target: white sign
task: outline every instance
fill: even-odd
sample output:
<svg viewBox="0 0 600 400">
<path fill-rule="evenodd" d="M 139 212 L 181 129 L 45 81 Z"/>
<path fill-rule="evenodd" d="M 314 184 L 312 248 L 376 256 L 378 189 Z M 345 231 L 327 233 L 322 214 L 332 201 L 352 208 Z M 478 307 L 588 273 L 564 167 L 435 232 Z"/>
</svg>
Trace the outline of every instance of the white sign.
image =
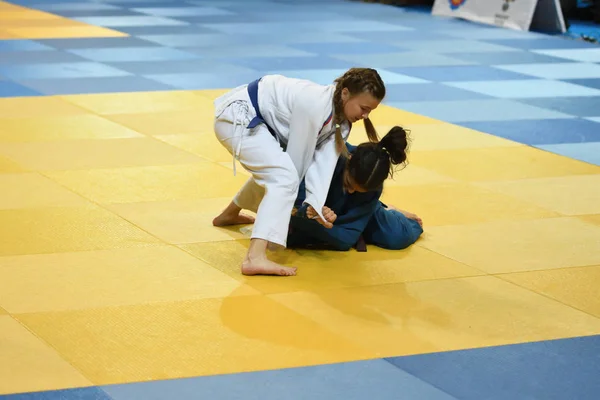
<svg viewBox="0 0 600 400">
<path fill-rule="evenodd" d="M 531 29 L 564 33 L 566 28 L 559 0 L 435 0 L 432 11 L 433 15 L 461 18 L 480 23 L 527 31 Z"/>
</svg>

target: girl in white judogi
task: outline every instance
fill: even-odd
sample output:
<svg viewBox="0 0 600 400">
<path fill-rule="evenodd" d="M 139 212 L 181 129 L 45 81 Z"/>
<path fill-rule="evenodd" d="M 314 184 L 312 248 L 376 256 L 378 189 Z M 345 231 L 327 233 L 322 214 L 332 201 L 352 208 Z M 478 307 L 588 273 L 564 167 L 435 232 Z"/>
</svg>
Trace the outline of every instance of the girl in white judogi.
<svg viewBox="0 0 600 400">
<path fill-rule="evenodd" d="M 237 194 L 229 205 L 212 223 L 216 226 L 255 223 L 248 252 L 242 264 L 242 273 L 246 275 L 262 274 L 287 276 L 296 274 L 296 268 L 285 267 L 267 259 L 266 253 L 268 242 L 285 247 L 291 215 L 300 182 L 305 178 L 306 202 L 310 207 L 312 215 L 325 227 L 331 227 L 336 216 L 324 206 L 334 169 L 340 154 L 346 154 L 345 141 L 350 133 L 351 124 L 363 118 L 368 137 L 373 141 L 379 140 L 368 115 L 378 106 L 385 96 L 385 85 L 376 70 L 367 68 L 352 68 L 330 85 L 321 85 L 305 80 L 290 78 L 279 75 L 267 75 L 256 81 L 236 88 L 215 100 L 215 134 L 222 144 L 234 156 L 234 174 L 236 158 L 252 176 Z M 256 222 L 252 217 L 240 213 L 242 209 L 256 212 Z"/>
</svg>

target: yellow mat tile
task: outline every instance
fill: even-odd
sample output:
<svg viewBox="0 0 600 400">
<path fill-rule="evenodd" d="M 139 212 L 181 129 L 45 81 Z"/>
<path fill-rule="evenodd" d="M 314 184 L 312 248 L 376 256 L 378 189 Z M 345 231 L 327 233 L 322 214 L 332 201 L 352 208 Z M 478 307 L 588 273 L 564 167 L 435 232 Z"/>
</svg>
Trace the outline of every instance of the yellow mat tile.
<svg viewBox="0 0 600 400">
<path fill-rule="evenodd" d="M 438 124 L 442 123 L 441 121 L 403 110 L 383 104 L 380 104 L 375 110 L 370 113 L 369 118 L 374 124 L 391 126 L 398 125 L 404 126 L 410 124 Z M 358 125 L 363 126 L 362 121 L 354 124 L 357 128 Z"/>
<path fill-rule="evenodd" d="M 106 139 L 143 137 L 143 135 L 123 126 L 98 116 L 90 114 L 66 116 L 41 116 L 33 118 L 6 118 L 0 119 L 0 142 L 27 142 L 36 141 L 43 142 L 59 140 L 80 139 Z"/>
<path fill-rule="evenodd" d="M 431 227 L 427 229 L 427 240 L 419 244 L 455 260 L 491 273 L 517 272 L 600 264 L 600 227 L 571 217 L 535 220 L 505 221 L 474 225 Z"/>
<path fill-rule="evenodd" d="M 16 39 L 19 38 L 18 36 L 12 33 L 10 33 L 2 29 L 0 29 L 0 40 L 12 39 Z"/>
<path fill-rule="evenodd" d="M 512 180 L 530 178 L 553 177 L 580 174 L 595 174 L 600 173 L 600 167 L 525 146 L 501 147 L 432 151 L 411 151 L 411 163 L 461 180 L 471 181 Z"/>
<path fill-rule="evenodd" d="M 0 210 L 0 256 L 19 255 L 60 252 L 79 251 L 142 246 L 158 242 L 158 240 L 114 214 L 97 207 L 89 206 L 85 207 L 69 207 L 43 208 L 12 210 Z"/>
<path fill-rule="evenodd" d="M 62 99 L 101 115 L 150 113 L 172 111 L 198 111 L 199 113 L 212 108 L 213 106 L 211 101 L 188 91 L 162 91 L 160 92 L 140 92 L 122 93 L 88 94 L 58 96 Z"/>
<path fill-rule="evenodd" d="M 84 376 L 62 358 L 49 346 L 29 332 L 25 327 L 9 316 L 0 316 L 0 377 L 0 394 L 10 394 L 37 391 L 53 390 L 71 387 L 93 386 Z"/>
<path fill-rule="evenodd" d="M 45 143 L 22 143 L 0 144 L 0 153 L 28 168 L 36 170 L 66 170 L 125 167 L 174 164 L 188 164 L 196 162 L 206 162 L 203 159 L 155 139 L 146 137 L 125 139 L 64 141 Z"/>
<path fill-rule="evenodd" d="M 1 20 L 4 27 L 8 21 L 17 20 L 38 20 L 39 22 L 43 22 L 40 20 L 49 20 L 65 19 L 56 15 L 49 13 L 37 10 L 20 7 L 21 8 L 13 7 L 7 7 L 5 8 L 0 8 L 0 22 Z"/>
<path fill-rule="evenodd" d="M 2 308 L 0 308 L 0 315 L 4 315 L 8 314 L 7 311 Z"/>
<path fill-rule="evenodd" d="M 587 222 L 598 225 L 600 225 L 600 214 L 597 214 L 593 215 L 583 215 L 579 216 L 580 219 Z"/>
<path fill-rule="evenodd" d="M 214 136 L 213 129 L 214 124 L 213 109 L 211 106 L 210 109 L 195 109 L 177 110 L 161 112 L 129 114 L 108 115 L 107 118 L 129 128 L 141 133 L 148 135 L 192 134 L 198 134 L 198 132 L 207 132 Z"/>
<path fill-rule="evenodd" d="M 54 347 L 65 358 L 96 384 L 106 384 L 197 376 L 301 366 L 354 360 L 364 355 L 364 351 L 350 341 L 321 328 L 318 324 L 263 296 L 235 296 L 222 299 L 206 299 L 193 301 L 57 313 L 22 314 L 15 316 L 37 335 Z"/>
<path fill-rule="evenodd" d="M 168 246 L 147 246 L 149 247 L 70 253 L 6 257 L 0 257 L 0 305 L 13 314 L 39 312 L 76 310 L 93 308 L 198 299 L 236 295 L 251 295 L 260 293 L 242 284 L 182 250 Z"/>
<path fill-rule="evenodd" d="M 21 38 L 32 39 L 45 39 L 76 38 L 99 37 L 124 37 L 129 35 L 111 29 L 84 24 L 80 25 L 45 27 L 23 27 L 5 28 L 6 31 Z"/>
<path fill-rule="evenodd" d="M 47 172 L 43 173 L 52 179 L 87 198 L 103 203 L 122 203 L 152 201 L 189 200 L 219 197 L 233 197 L 246 181 L 248 177 L 241 175 L 234 176 L 224 168 L 216 164 L 208 162 L 191 164 L 163 166 L 133 167 L 129 168 Z"/>
<path fill-rule="evenodd" d="M 483 189 L 467 183 L 444 183 L 440 184 L 405 186 L 386 186 L 381 199 L 384 203 L 393 205 L 401 209 L 415 213 L 420 216 L 426 226 L 461 224 L 470 224 L 498 220 L 532 219 L 561 216 L 559 214 L 509 196 Z M 399 173 L 397 180 L 401 180 Z"/>
<path fill-rule="evenodd" d="M 398 124 L 408 130 L 409 147 L 409 151 L 439 150 L 464 149 L 494 147 L 508 147 L 523 146 L 519 143 L 452 124 L 439 122 L 441 123 L 423 124 L 406 124 L 404 123 Z M 355 123 L 350 134 L 349 143 L 356 145 L 368 141 L 364 127 L 362 123 Z M 386 135 L 394 125 L 389 125 L 377 124 L 375 127 L 380 138 Z"/>
<path fill-rule="evenodd" d="M 444 351 L 560 338 L 600 333 L 600 320 L 589 315 L 494 277 L 486 276 L 388 285 L 372 287 L 330 290 L 316 293 L 300 292 L 268 296 L 294 311 L 311 319 L 330 330 L 369 349 L 372 356 L 381 357 L 413 354 L 425 352 Z"/>
<path fill-rule="evenodd" d="M 68 116 L 87 114 L 90 112 L 65 101 L 55 97 L 46 96 L 44 97 L 28 97 L 6 98 L 0 98 L 0 118 L 32 118 Z M 16 121 L 15 124 L 27 123 L 23 121 Z M 6 131 L 3 124 L 0 133 Z M 8 123 L 2 120 L 2 124 Z M 53 133 L 48 131 L 47 134 Z"/>
<path fill-rule="evenodd" d="M 6 158 L 0 155 L 0 174 L 11 173 L 15 173 L 22 172 L 26 171 L 26 170 L 13 161 Z"/>
<path fill-rule="evenodd" d="M 155 136 L 156 138 L 172 145 L 190 152 L 199 156 L 205 159 L 217 162 L 227 162 L 232 163 L 233 157 L 219 141 L 213 132 L 209 133 L 197 133 L 183 134 L 161 135 Z"/>
<path fill-rule="evenodd" d="M 11 31 L 23 29 L 48 29 L 81 27 L 86 25 L 76 21 L 63 18 L 59 18 L 49 14 L 49 16 L 33 16 L 28 13 L 14 12 L 11 14 L 15 14 L 15 17 L 4 20 L 0 17 L 3 28 Z"/>
<path fill-rule="evenodd" d="M 208 89 L 204 90 L 193 90 L 192 92 L 196 94 L 206 98 L 212 101 L 213 101 L 217 98 L 230 91 L 230 89 Z"/>
<path fill-rule="evenodd" d="M 480 183 L 480 186 L 517 198 L 566 215 L 576 215 L 600 213 L 600 173 L 593 175 L 583 175 L 563 177 L 521 180 L 517 181 Z"/>
<path fill-rule="evenodd" d="M 415 246 L 403 251 L 387 251 L 370 245 L 367 253 L 358 253 L 353 250 L 346 252 L 334 252 L 303 250 L 299 251 L 289 250 L 271 254 L 271 259 L 292 266 L 298 267 L 298 275 L 291 279 L 274 279 L 262 276 L 246 277 L 240 274 L 240 265 L 246 253 L 249 240 L 237 240 L 232 242 L 199 243 L 179 246 L 187 251 L 228 275 L 264 293 L 281 293 L 297 291 L 314 291 L 322 289 L 389 284 L 393 283 L 470 276 L 484 275 L 483 272 L 459 263 L 420 247 Z"/>
<path fill-rule="evenodd" d="M 396 166 L 394 172 L 393 176 L 387 179 L 384 184 L 385 187 L 396 186 L 425 185 L 443 183 L 455 183 L 460 182 L 455 179 L 427 169 L 425 168 L 410 164 L 410 160 L 408 165 L 400 167 Z"/>
<path fill-rule="evenodd" d="M 130 221 L 155 236 L 169 243 L 187 243 L 221 241 L 240 239 L 248 236 L 240 232 L 240 226 L 217 228 L 212 225 L 212 221 L 231 201 L 231 197 L 194 200 L 186 200 L 166 202 L 152 202 L 121 204 L 116 204 L 108 206 L 112 211 Z"/>
<path fill-rule="evenodd" d="M 19 174 L 0 174 L 0 205 L 0 209 L 20 209 L 36 207 L 68 206 L 85 206 L 88 202 L 84 199 L 47 178 L 37 173 L 23 173 Z"/>
<path fill-rule="evenodd" d="M 600 265 L 594 266 L 530 272 L 498 275 L 498 277 L 528 289 L 539 293 L 557 300 L 570 306 L 583 311 L 600 318 L 600 296 L 598 296 L 598 282 L 600 282 Z"/>
</svg>

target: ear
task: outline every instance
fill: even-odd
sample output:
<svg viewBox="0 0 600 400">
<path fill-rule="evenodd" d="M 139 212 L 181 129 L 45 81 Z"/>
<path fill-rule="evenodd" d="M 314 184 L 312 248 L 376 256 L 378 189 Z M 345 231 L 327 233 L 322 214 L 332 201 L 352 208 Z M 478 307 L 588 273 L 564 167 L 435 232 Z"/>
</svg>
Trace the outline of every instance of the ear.
<svg viewBox="0 0 600 400">
<path fill-rule="evenodd" d="M 348 89 L 347 88 L 343 88 L 341 94 L 342 101 L 345 103 L 350 97 L 350 93 Z"/>
</svg>

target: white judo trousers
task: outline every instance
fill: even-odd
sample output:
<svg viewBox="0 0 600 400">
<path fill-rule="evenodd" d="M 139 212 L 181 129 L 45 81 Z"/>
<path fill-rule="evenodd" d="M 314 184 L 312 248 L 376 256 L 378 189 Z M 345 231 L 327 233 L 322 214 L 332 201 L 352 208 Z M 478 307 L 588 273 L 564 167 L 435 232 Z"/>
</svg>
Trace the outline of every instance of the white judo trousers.
<svg viewBox="0 0 600 400">
<path fill-rule="evenodd" d="M 283 150 L 275 137 L 271 135 L 266 125 L 260 124 L 251 130 L 246 127 L 256 114 L 251 105 L 245 102 L 238 102 L 231 103 L 216 119 L 214 128 L 216 135 L 222 144 L 232 155 L 236 156 L 240 163 L 252 176 L 234 197 L 234 203 L 241 208 L 256 212 L 257 216 L 253 229 L 251 237 L 255 239 L 263 239 L 281 246 L 286 246 L 289 224 L 300 181 L 297 170 L 290 156 Z"/>
</svg>

